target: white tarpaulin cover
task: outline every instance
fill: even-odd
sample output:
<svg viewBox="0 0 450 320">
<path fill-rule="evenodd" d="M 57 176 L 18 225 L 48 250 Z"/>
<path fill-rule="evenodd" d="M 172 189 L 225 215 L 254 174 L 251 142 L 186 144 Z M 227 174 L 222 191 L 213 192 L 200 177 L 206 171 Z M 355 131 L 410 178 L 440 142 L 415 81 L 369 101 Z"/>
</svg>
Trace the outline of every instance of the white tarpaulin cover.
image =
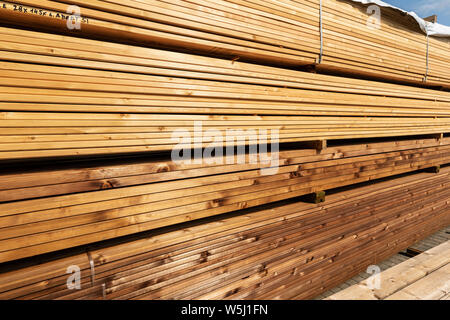
<svg viewBox="0 0 450 320">
<path fill-rule="evenodd" d="M 437 23 L 428 22 L 421 18 L 414 12 L 408 12 L 382 1 L 378 0 L 352 0 L 350 1 L 362 3 L 366 5 L 375 4 L 381 7 L 389 7 L 407 14 L 413 17 L 417 22 L 424 33 L 430 36 L 445 37 L 450 37 L 450 27 Z"/>
</svg>

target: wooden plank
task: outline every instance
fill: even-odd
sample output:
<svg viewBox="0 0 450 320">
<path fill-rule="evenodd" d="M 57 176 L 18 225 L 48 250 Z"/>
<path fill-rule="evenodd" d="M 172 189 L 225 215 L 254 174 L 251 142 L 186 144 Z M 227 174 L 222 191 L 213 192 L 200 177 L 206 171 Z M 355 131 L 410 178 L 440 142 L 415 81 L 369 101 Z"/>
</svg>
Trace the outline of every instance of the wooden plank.
<svg viewBox="0 0 450 320">
<path fill-rule="evenodd" d="M 416 299 L 437 300 L 445 296 L 445 286 L 448 286 L 448 272 L 446 271 L 450 262 L 450 242 L 448 241 L 389 269 L 380 274 L 380 289 L 370 290 L 364 282 L 348 288 L 326 299 L 335 300 L 350 299 L 361 300 L 381 300 Z"/>
</svg>

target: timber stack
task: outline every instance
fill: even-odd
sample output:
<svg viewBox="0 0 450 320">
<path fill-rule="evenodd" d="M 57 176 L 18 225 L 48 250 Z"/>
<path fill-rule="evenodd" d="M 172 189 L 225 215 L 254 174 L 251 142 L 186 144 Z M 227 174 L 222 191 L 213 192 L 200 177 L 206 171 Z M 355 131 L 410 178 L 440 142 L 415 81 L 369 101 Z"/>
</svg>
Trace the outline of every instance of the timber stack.
<svg viewBox="0 0 450 320">
<path fill-rule="evenodd" d="M 426 35 L 414 19 L 389 8 L 380 9 L 383 18 L 375 27 L 368 22 L 367 6 L 348 0 L 155 0 L 13 1 L 0 1 L 0 163 L 0 299 L 310 299 L 450 224 L 450 38 Z M 67 287 L 67 267 L 78 266 L 81 273 L 81 289 Z"/>
</svg>

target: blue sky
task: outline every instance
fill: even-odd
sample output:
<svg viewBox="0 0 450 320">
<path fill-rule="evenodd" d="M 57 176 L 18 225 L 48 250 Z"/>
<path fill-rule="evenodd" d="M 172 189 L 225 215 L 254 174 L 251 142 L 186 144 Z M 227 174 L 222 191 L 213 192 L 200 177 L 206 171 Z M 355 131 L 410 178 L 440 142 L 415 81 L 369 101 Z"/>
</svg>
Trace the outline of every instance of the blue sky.
<svg viewBox="0 0 450 320">
<path fill-rule="evenodd" d="M 383 0 L 383 1 L 407 11 L 413 11 L 417 13 L 422 18 L 435 14 L 438 16 L 438 22 L 445 25 L 450 26 L 450 0 Z"/>
</svg>

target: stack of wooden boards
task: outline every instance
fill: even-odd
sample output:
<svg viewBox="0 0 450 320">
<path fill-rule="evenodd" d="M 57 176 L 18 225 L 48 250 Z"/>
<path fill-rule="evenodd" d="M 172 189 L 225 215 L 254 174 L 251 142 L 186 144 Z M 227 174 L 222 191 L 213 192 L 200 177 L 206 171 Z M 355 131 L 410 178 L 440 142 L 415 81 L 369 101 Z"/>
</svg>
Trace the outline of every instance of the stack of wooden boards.
<svg viewBox="0 0 450 320">
<path fill-rule="evenodd" d="M 311 149 L 292 150 L 279 153 L 279 167 L 267 176 L 261 163 L 250 164 L 246 161 L 240 164 L 234 159 L 212 158 L 211 164 L 189 164 L 155 159 L 135 161 L 128 164 L 122 161 L 115 165 L 109 165 L 104 161 L 96 166 L 90 163 L 79 168 L 69 163 L 64 169 L 50 168 L 27 173 L 20 167 L 19 172 L 1 175 L 0 182 L 0 212 L 0 262 L 8 261 L 148 230 L 265 204 L 312 193 L 440 165 L 450 163 L 450 137 L 440 140 L 432 139 L 379 143 L 347 145 L 328 148 L 319 153 Z"/>
<path fill-rule="evenodd" d="M 194 123 L 202 124 L 202 146 L 214 144 L 217 131 L 224 138 L 230 129 L 248 132 L 260 129 L 268 130 L 270 143 L 275 129 L 280 143 L 313 140 L 397 136 L 450 132 L 450 92 L 440 91 L 293 71 L 185 54 L 16 29 L 0 28 L 0 72 L 0 96 L 4 112 L 0 114 L 0 160 L 139 152 L 173 149 L 180 141 L 172 138 L 174 129 L 184 129 L 190 135 L 194 134 Z M 254 138 L 243 136 L 232 142 L 236 144 L 255 144 Z"/>
<path fill-rule="evenodd" d="M 366 26 L 367 14 L 357 5 L 335 0 L 323 0 L 321 34 L 318 0 L 242 0 L 12 1 L 0 1 L 0 163 L 0 298 L 82 299 L 247 298 L 310 298 L 350 277 L 369 264 L 395 252 L 449 223 L 449 168 L 439 174 L 421 173 L 369 186 L 361 186 L 331 195 L 325 205 L 308 204 L 293 198 L 386 178 L 450 164 L 450 112 L 449 41 L 425 37 L 411 22 L 394 22 L 397 13 L 388 11 L 379 31 Z M 72 291 L 65 288 L 66 270 L 69 265 L 81 266 L 84 289 Z M 71 4 L 81 7 L 80 29 L 69 29 L 67 9 Z M 169 151 L 176 149 L 188 149 L 190 162 L 175 161 Z M 348 74 L 402 82 L 398 84 L 344 77 Z M 244 150 L 243 157 L 219 152 Z M 303 72 L 313 69 L 336 74 L 331 75 Z M 268 155 L 257 143 L 270 143 Z M 203 159 L 190 159 L 200 152 Z"/>
<path fill-rule="evenodd" d="M 380 284 L 379 288 L 370 288 L 365 281 L 337 293 L 327 298 L 327 300 L 433 300 L 450 300 L 450 240 L 440 245 L 424 252 L 408 260 L 385 271 L 380 274 Z"/>
<path fill-rule="evenodd" d="M 383 9 L 380 22 L 371 23 L 373 18 L 367 7 L 350 1 L 330 0 L 193 0 L 186 1 L 172 0 L 155 0 L 113 0 L 101 1 L 97 0 L 69 1 L 25 0 L 17 1 L 1 1 L 0 20 L 14 26 L 28 26 L 61 33 L 67 31 L 67 16 L 79 13 L 80 30 L 69 31 L 83 36 L 138 44 L 144 46 L 155 46 L 235 59 L 239 58 L 245 61 L 254 61 L 283 66 L 301 66 L 318 64 L 318 70 L 373 76 L 385 79 L 450 87 L 450 78 L 447 67 L 450 62 L 450 43 L 447 39 L 427 37 L 412 18 L 408 19 L 398 12 L 390 9 Z M 68 10 L 71 5 L 79 6 L 80 12 Z"/>
<path fill-rule="evenodd" d="M 326 204 L 314 204 L 298 203 L 279 205 L 266 209 L 253 211 L 247 210 L 238 215 L 149 233 L 131 241 L 90 248 L 87 253 L 67 255 L 63 258 L 22 268 L 16 264 L 13 271 L 0 273 L 0 297 L 4 299 L 234 299 L 275 299 L 310 298 L 338 284 L 349 276 L 359 273 L 369 265 L 382 260 L 449 224 L 450 168 L 446 167 L 438 174 L 420 173 L 401 178 L 355 188 L 330 195 Z M 78 266 L 81 271 L 81 290 L 71 290 L 67 288 L 67 270 L 68 266 Z"/>
</svg>

